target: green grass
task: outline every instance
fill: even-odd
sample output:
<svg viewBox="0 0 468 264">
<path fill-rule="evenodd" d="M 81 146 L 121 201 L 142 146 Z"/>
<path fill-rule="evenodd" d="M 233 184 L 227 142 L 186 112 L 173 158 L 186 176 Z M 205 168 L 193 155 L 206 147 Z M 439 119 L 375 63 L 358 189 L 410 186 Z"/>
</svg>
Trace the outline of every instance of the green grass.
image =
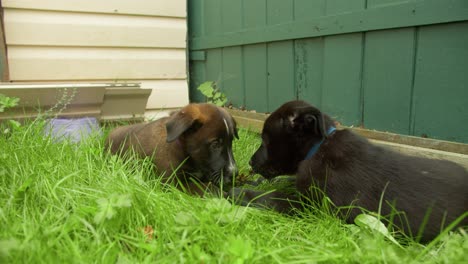
<svg viewBox="0 0 468 264">
<path fill-rule="evenodd" d="M 313 263 L 317 262 L 334 263 L 462 263 L 467 259 L 468 241 L 466 234 L 454 233 L 444 237 L 438 243 L 427 246 L 410 242 L 401 248 L 379 235 L 353 225 L 347 225 L 324 211 L 317 209 L 299 216 L 285 216 L 269 211 L 233 206 L 224 199 L 191 197 L 169 186 L 163 186 L 152 172 L 148 161 L 122 159 L 108 155 L 103 150 L 102 137 L 97 136 L 79 145 L 66 142 L 56 143 L 49 138 L 43 138 L 40 124 L 19 127 L 8 135 L 0 134 L 0 263 L 165 263 Z M 248 160 L 259 144 L 259 136 L 242 129 L 240 135 L 241 139 L 235 142 L 234 151 L 242 175 L 249 175 Z"/>
</svg>

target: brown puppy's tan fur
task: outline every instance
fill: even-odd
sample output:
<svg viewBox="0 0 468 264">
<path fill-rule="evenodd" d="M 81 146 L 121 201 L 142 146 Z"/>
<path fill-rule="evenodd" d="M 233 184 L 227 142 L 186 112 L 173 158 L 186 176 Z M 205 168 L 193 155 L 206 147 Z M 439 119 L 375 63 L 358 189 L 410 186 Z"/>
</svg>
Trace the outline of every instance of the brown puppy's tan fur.
<svg viewBox="0 0 468 264">
<path fill-rule="evenodd" d="M 110 149 L 111 153 L 115 154 L 121 151 L 122 153 L 127 152 L 130 148 L 136 152 L 141 157 L 152 156 L 153 162 L 157 167 L 156 169 L 161 172 L 166 171 L 166 175 L 170 175 L 179 165 L 185 158 L 181 149 L 177 146 L 176 142 L 168 143 L 166 141 L 167 134 L 165 125 L 169 117 L 165 117 L 156 121 L 148 123 L 143 123 L 118 127 L 111 132 L 108 137 L 106 142 Z"/>
<path fill-rule="evenodd" d="M 191 185 L 189 178 L 195 174 L 200 174 L 200 168 L 209 167 L 209 164 L 204 165 L 209 159 L 205 145 L 209 142 L 220 138 L 231 137 L 224 140 L 229 152 L 231 149 L 232 138 L 236 135 L 236 128 L 235 123 L 231 116 L 223 109 L 210 104 L 190 104 L 178 111 L 172 113 L 169 117 L 165 117 L 149 123 L 143 123 L 119 127 L 111 131 L 106 141 L 106 144 L 112 154 L 122 154 L 131 149 L 140 157 L 151 157 L 158 173 L 165 173 L 164 179 L 168 180 L 170 175 L 177 169 L 176 176 L 178 181 Z M 226 125 L 223 119 L 228 123 L 229 132 L 226 131 Z"/>
</svg>

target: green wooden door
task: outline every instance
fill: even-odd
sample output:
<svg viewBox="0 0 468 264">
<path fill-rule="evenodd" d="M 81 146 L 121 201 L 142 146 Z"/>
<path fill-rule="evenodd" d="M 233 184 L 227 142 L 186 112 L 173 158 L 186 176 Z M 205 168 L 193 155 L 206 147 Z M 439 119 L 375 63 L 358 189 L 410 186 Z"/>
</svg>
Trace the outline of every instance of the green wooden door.
<svg viewBox="0 0 468 264">
<path fill-rule="evenodd" d="M 204 81 L 216 81 L 234 106 L 260 112 L 271 112 L 284 102 L 294 99 L 303 99 L 317 106 L 344 124 L 385 131 L 468 143 L 468 0 L 416 0 L 410 1 L 392 0 L 204 0 L 200 1 L 189 1 L 190 93 L 192 101 L 204 101 L 195 88 Z"/>
</svg>

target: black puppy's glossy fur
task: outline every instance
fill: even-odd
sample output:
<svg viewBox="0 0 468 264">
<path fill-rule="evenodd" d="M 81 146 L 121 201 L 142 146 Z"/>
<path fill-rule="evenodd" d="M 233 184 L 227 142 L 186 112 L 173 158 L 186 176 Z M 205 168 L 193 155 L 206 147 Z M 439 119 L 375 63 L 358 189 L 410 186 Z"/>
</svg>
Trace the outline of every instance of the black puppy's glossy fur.
<svg viewBox="0 0 468 264">
<path fill-rule="evenodd" d="M 297 174 L 296 186 L 301 196 L 313 200 L 320 199 L 312 189 L 317 187 L 324 192 L 336 206 L 358 206 L 374 212 L 378 212 L 381 196 L 383 195 L 381 214 L 385 216 L 394 213 L 394 208 L 405 214 L 394 217 L 393 223 L 407 234 L 415 236 L 422 227 L 421 241 L 432 240 L 446 226 L 468 210 L 468 173 L 466 169 L 452 162 L 404 155 L 376 145 L 346 129 L 336 131 L 328 136 L 326 132 L 334 124 L 333 120 L 318 109 L 302 101 L 292 101 L 283 105 L 267 118 L 262 133 L 262 145 L 252 157 L 250 163 L 254 171 L 268 178 L 286 174 Z M 234 188 L 231 195 L 241 199 L 242 205 L 250 202 L 262 204 L 282 212 L 288 212 L 294 207 L 300 207 L 296 197 L 274 192 L 258 198 L 261 192 Z M 343 215 L 351 223 L 361 211 L 355 208 Z M 305 159 L 311 147 L 323 140 L 323 142 L 316 153 L 310 159 Z M 465 217 L 461 225 L 467 225 L 468 221 Z"/>
</svg>

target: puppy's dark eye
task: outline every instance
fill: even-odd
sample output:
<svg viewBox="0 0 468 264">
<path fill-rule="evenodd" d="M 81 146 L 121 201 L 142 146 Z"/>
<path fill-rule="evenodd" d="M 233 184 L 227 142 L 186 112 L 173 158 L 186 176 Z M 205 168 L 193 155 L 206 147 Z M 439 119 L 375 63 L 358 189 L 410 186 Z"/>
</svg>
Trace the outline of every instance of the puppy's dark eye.
<svg viewBox="0 0 468 264">
<path fill-rule="evenodd" d="M 212 141 L 210 144 L 210 148 L 214 150 L 218 149 L 222 147 L 222 140 L 220 139 L 219 139 Z"/>
</svg>

